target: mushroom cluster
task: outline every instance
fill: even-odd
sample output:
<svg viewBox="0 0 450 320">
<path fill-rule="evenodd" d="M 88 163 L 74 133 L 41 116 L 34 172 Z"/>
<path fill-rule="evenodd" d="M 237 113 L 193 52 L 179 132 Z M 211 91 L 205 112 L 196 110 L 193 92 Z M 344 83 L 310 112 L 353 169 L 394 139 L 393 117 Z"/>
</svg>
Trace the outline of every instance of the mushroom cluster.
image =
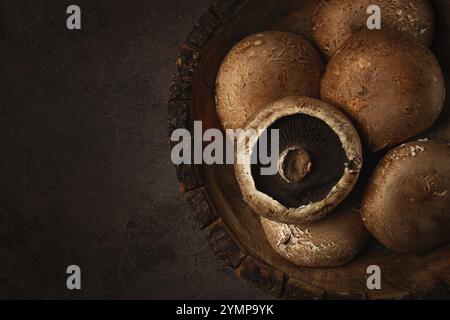
<svg viewBox="0 0 450 320">
<path fill-rule="evenodd" d="M 216 110 L 224 129 L 256 130 L 257 138 L 236 151 L 235 159 L 247 159 L 242 163 L 235 163 L 235 174 L 245 202 L 259 215 L 262 227 L 272 248 L 293 264 L 310 267 L 337 267 L 353 259 L 361 251 L 370 235 L 388 248 L 399 253 L 418 254 L 427 252 L 450 242 L 450 145 L 427 139 L 413 140 L 432 126 L 442 113 L 445 97 L 444 77 L 437 59 L 427 47 L 433 39 L 434 13 L 428 0 L 369 1 L 365 0 L 328 0 L 311 9 L 315 17 L 300 27 L 289 25 L 290 30 L 305 30 L 304 26 L 310 26 L 304 37 L 289 32 L 269 31 L 251 35 L 234 46 L 223 61 L 216 80 Z M 277 155 L 276 174 L 270 175 L 261 174 L 265 165 L 257 151 L 268 139 L 262 139 L 263 132 L 270 136 L 274 129 L 278 132 L 279 148 L 268 151 Z M 370 30 L 366 25 L 368 6 L 376 5 L 382 10 L 382 30 Z M 304 38 L 312 38 L 320 52 Z M 291 19 L 284 24 L 294 24 L 299 20 Z"/>
</svg>

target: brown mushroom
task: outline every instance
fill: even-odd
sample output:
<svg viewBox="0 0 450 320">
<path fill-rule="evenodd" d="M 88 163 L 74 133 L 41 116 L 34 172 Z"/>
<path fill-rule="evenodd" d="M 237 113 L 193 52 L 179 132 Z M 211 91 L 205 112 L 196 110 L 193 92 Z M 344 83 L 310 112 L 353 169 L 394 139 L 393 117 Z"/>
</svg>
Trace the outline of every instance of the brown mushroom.
<svg viewBox="0 0 450 320">
<path fill-rule="evenodd" d="M 423 140 L 408 143 L 389 152 L 381 162 L 373 175 L 363 200 L 362 214 L 365 224 L 374 237 L 387 247 L 397 252 L 404 253 L 417 253 L 426 252 L 450 241 L 450 146 L 431 140 Z"/>
<path fill-rule="evenodd" d="M 246 144 L 245 149 L 237 148 L 237 158 L 246 159 L 245 163 L 235 164 L 235 173 L 245 201 L 259 214 L 269 219 L 284 223 L 309 223 L 319 219 L 342 202 L 353 188 L 358 178 L 362 163 L 362 152 L 361 143 L 356 130 L 348 119 L 336 108 L 321 101 L 303 97 L 287 97 L 269 105 L 249 120 L 244 130 L 254 129 L 260 134 L 266 132 L 270 135 L 273 129 L 279 130 L 279 143 L 278 172 L 274 175 L 263 175 L 261 171 L 262 165 L 260 161 L 252 163 L 253 157 L 242 157 L 241 153 L 250 155 L 256 150 L 260 150 L 258 142 Z"/>
<path fill-rule="evenodd" d="M 321 91 L 322 99 L 341 108 L 349 116 L 353 119 L 369 143 L 373 151 L 395 146 L 418 134 L 433 125 L 439 116 L 443 106 L 445 95 L 444 81 L 442 72 L 436 59 L 428 49 L 414 42 L 411 38 L 392 30 L 359 32 L 349 39 L 346 43 L 331 60 L 322 82 Z"/>
<path fill-rule="evenodd" d="M 239 42 L 229 53 L 221 65 L 216 83 L 216 109 L 219 117 L 225 129 L 234 129 L 241 128 L 250 116 L 264 108 L 269 103 L 290 95 L 298 95 L 318 98 L 320 94 L 320 80 L 324 67 L 320 55 L 314 47 L 301 37 L 287 32 L 269 31 L 252 35 Z"/>
<path fill-rule="evenodd" d="M 450 98 L 447 94 L 444 104 L 443 110 L 436 124 L 427 131 L 423 133 L 418 137 L 423 138 L 428 138 L 441 141 L 450 143 Z M 449 92 L 450 88 L 450 73 L 444 71 L 445 82 L 446 86 L 446 92 Z M 449 70 L 448 68 L 442 70 Z"/>
<path fill-rule="evenodd" d="M 329 0 L 323 4 L 314 19 L 314 37 L 317 44 L 326 57 L 330 58 L 355 32 L 362 28 L 367 28 L 367 21 L 371 15 L 367 13 L 368 6 L 377 5 L 381 10 L 382 30 L 386 27 L 407 33 L 419 42 L 427 46 L 431 44 L 434 28 L 434 14 L 430 2 L 427 0 Z"/>
<path fill-rule="evenodd" d="M 280 255 L 289 261 L 296 265 L 310 267 L 337 267 L 342 265 L 353 259 L 360 251 L 368 238 L 368 233 L 361 218 L 359 196 L 353 194 L 325 218 L 306 226 L 283 224 L 272 221 L 265 218 L 261 218 L 261 223 L 268 240 L 272 248 Z"/>
</svg>

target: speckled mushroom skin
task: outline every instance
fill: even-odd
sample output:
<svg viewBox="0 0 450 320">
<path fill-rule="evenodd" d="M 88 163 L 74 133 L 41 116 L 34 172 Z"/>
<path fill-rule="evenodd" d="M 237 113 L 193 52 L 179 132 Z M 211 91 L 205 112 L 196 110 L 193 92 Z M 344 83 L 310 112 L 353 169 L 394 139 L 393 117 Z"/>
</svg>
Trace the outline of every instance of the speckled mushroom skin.
<svg viewBox="0 0 450 320">
<path fill-rule="evenodd" d="M 243 130 L 255 129 L 260 134 L 278 119 L 295 114 L 306 114 L 322 120 L 337 134 L 348 159 L 342 177 L 323 200 L 296 208 L 287 208 L 271 197 L 257 190 L 251 171 L 250 157 L 247 157 L 247 162 L 242 164 L 235 164 L 235 174 L 245 201 L 250 205 L 255 212 L 267 218 L 278 222 L 294 224 L 308 224 L 323 217 L 342 202 L 350 193 L 354 187 L 359 176 L 363 161 L 361 141 L 356 130 L 348 118 L 336 108 L 322 101 L 304 97 L 287 97 L 268 105 L 264 110 L 252 117 L 247 123 Z M 244 152 L 251 154 L 250 150 L 254 147 L 249 143 L 243 148 L 237 148 L 236 159 L 243 158 L 238 152 Z"/>
<path fill-rule="evenodd" d="M 365 224 L 371 233 L 388 248 L 401 253 L 423 253 L 450 241 L 450 146 L 429 140 L 411 142 L 389 152 L 379 165 L 370 182 L 364 198 L 362 211 Z"/>
<path fill-rule="evenodd" d="M 431 44 L 433 36 L 434 26 L 434 15 L 432 7 L 428 0 L 330 0 L 323 2 L 314 20 L 313 30 L 315 41 L 324 55 L 328 58 L 334 55 L 339 48 L 357 31 L 362 28 L 366 28 L 367 20 L 370 16 L 367 12 L 367 8 L 371 5 L 378 5 L 381 10 L 382 29 L 386 27 L 407 33 L 419 42 L 427 46 Z"/>
<path fill-rule="evenodd" d="M 216 109 L 219 117 L 225 129 L 233 129 L 242 128 L 249 117 L 272 102 L 287 96 L 296 95 L 318 98 L 320 94 L 320 79 L 324 69 L 324 65 L 319 53 L 312 45 L 301 37 L 287 32 L 269 31 L 252 35 L 239 42 L 229 53 L 223 62 L 219 71 L 216 83 Z"/>
<path fill-rule="evenodd" d="M 348 115 L 353 119 L 367 140 L 373 151 L 395 146 L 416 135 L 433 125 L 441 113 L 445 97 L 444 78 L 437 60 L 427 48 L 418 44 L 410 38 L 392 30 L 381 31 L 362 31 L 353 36 L 333 57 L 330 62 L 322 82 L 321 91 L 322 99 L 341 108 Z"/>
<path fill-rule="evenodd" d="M 351 197 L 325 218 L 307 226 L 292 225 L 279 223 L 261 217 L 261 223 L 270 244 L 277 253 L 292 263 L 300 266 L 313 267 L 338 267 L 353 259 L 360 251 L 368 238 L 368 233 L 361 218 L 359 202 L 356 197 Z"/>
</svg>

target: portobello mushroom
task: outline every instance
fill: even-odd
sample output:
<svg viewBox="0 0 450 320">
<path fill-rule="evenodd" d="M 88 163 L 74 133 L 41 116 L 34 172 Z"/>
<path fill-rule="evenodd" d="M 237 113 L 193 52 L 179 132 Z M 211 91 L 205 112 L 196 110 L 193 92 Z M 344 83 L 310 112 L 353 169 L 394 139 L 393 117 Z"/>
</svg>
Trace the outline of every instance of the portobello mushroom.
<svg viewBox="0 0 450 320">
<path fill-rule="evenodd" d="M 422 140 L 408 143 L 391 151 L 386 155 L 377 168 L 370 182 L 364 197 L 362 211 L 363 220 L 372 235 L 387 247 L 397 252 L 404 253 L 423 253 L 446 243 L 450 242 L 450 145 L 430 140 Z"/>
<path fill-rule="evenodd" d="M 269 31 L 252 35 L 239 42 L 227 55 L 220 68 L 216 83 L 216 109 L 224 129 L 235 129 L 242 128 L 246 121 L 254 114 L 260 111 L 270 103 L 287 96 L 296 95 L 318 98 L 320 94 L 320 80 L 324 69 L 324 65 L 319 53 L 312 45 L 301 37 L 287 32 Z"/>
<path fill-rule="evenodd" d="M 260 149 L 260 140 L 237 149 L 237 157 L 248 160 L 244 163 L 235 164 L 235 173 L 245 201 L 259 214 L 267 218 L 278 222 L 300 224 L 309 223 L 321 218 L 343 201 L 353 188 L 358 178 L 362 163 L 362 150 L 360 138 L 349 119 L 336 108 L 319 100 L 303 97 L 288 97 L 270 104 L 247 123 L 245 130 L 255 129 L 260 134 L 265 132 L 270 136 L 273 130 L 279 130 L 278 171 L 275 175 L 263 175 L 260 170 L 265 166 L 253 152 Z M 244 153 L 253 156 L 244 158 L 240 153 Z M 258 161 L 250 162 L 257 157 Z"/>
<path fill-rule="evenodd" d="M 393 30 L 375 30 L 360 32 L 351 37 L 339 51 L 330 61 L 323 79 L 321 89 L 321 95 L 323 100 L 340 108 L 355 122 L 357 127 L 368 142 L 374 152 L 397 145 L 417 135 L 434 124 L 442 110 L 445 97 L 445 90 L 443 74 L 435 57 L 426 47 L 418 44 L 410 38 Z"/>
</svg>

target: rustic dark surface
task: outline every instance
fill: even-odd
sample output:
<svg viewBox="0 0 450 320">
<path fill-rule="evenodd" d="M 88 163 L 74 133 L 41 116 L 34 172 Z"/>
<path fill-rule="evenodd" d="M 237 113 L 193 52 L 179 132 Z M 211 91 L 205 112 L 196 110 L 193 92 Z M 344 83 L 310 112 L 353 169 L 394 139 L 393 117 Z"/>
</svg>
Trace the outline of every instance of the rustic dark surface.
<svg viewBox="0 0 450 320">
<path fill-rule="evenodd" d="M 207 6 L 207 0 L 117 0 L 75 1 L 82 9 L 82 31 L 70 31 L 65 28 L 66 7 L 74 1 L 0 0 L 0 189 L 0 298 L 59 298 L 260 299 L 269 297 L 244 283 L 213 254 L 198 227 L 192 223 L 177 184 L 176 174 L 170 161 L 170 151 L 167 141 L 167 110 L 168 92 L 179 46 Z M 70 292 L 66 289 L 66 266 L 77 263 L 82 269 L 82 291 Z M 210 234 L 221 241 L 220 234 Z"/>
</svg>

